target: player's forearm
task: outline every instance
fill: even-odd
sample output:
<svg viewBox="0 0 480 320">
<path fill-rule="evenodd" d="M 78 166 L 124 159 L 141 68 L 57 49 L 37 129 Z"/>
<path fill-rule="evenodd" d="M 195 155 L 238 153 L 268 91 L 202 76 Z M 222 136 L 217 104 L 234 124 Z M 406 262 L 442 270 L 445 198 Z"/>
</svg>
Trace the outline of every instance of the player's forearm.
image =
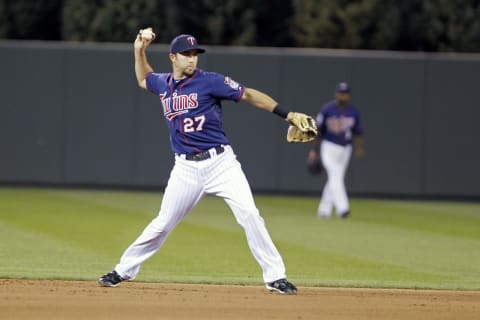
<svg viewBox="0 0 480 320">
<path fill-rule="evenodd" d="M 145 89 L 146 89 L 146 83 L 145 79 L 148 74 L 149 73 L 153 72 L 153 69 L 149 64 L 147 60 L 146 54 L 144 49 L 135 49 L 135 72 L 137 80 L 139 86 Z"/>
<path fill-rule="evenodd" d="M 268 95 L 262 92 L 255 89 L 250 88 L 246 88 L 242 98 L 244 100 L 252 105 L 269 112 L 273 112 L 288 120 L 292 114 L 290 111 L 282 108 L 282 112 L 278 113 L 273 111 L 278 107 L 278 102 Z"/>
<path fill-rule="evenodd" d="M 354 144 L 356 148 L 362 148 L 363 150 L 365 142 L 365 141 L 363 136 L 357 136 L 355 137 L 354 138 Z"/>
<path fill-rule="evenodd" d="M 360 159 L 365 157 L 364 139 L 362 136 L 358 136 L 354 138 L 354 140 L 355 156 Z"/>
<path fill-rule="evenodd" d="M 250 88 L 246 88 L 242 98 L 244 100 L 250 104 L 254 106 L 269 112 L 272 112 L 278 103 L 271 97 L 268 95 L 255 89 Z"/>
<path fill-rule="evenodd" d="M 242 99 L 255 106 L 266 111 L 271 112 L 279 116 L 284 119 L 291 124 L 295 113 L 284 107 L 281 107 L 273 98 L 266 94 L 254 89 L 250 88 L 246 88 L 244 93 Z"/>
</svg>

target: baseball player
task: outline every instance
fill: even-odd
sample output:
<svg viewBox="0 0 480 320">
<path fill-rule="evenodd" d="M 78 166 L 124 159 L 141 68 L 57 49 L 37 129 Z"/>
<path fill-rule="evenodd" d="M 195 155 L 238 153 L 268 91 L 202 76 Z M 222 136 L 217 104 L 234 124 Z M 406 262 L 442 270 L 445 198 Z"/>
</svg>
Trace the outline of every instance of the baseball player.
<svg viewBox="0 0 480 320">
<path fill-rule="evenodd" d="M 259 108 L 276 114 L 294 125 L 299 125 L 295 119 L 304 119 L 309 116 L 299 113 L 291 112 L 277 103 L 273 98 L 257 90 L 243 86 L 229 77 L 217 73 L 207 72 L 197 68 L 198 55 L 206 51 L 198 45 L 196 38 L 191 35 L 181 34 L 171 41 L 169 57 L 172 65 L 172 73 L 154 73 L 147 60 L 146 49 L 154 38 L 148 40 L 142 38 L 142 29 L 134 44 L 136 78 L 140 87 L 153 93 L 159 97 L 169 132 L 171 145 L 176 160 L 166 187 L 158 216 L 152 220 L 139 237 L 126 250 L 113 271 L 102 276 L 98 281 L 101 286 L 115 287 L 125 280 L 133 280 L 138 274 L 141 264 L 155 253 L 163 244 L 167 237 L 174 228 L 207 193 L 223 198 L 231 209 L 237 221 L 244 229 L 249 247 L 254 257 L 261 267 L 266 288 L 283 294 L 297 294 L 297 288 L 286 279 L 286 270 L 280 255 L 271 239 L 254 201 L 250 187 L 226 135 L 222 127 L 222 111 L 221 100 L 245 101 Z M 312 127 L 316 134 L 314 119 L 310 117 L 313 123 Z"/>
<path fill-rule="evenodd" d="M 364 154 L 364 147 L 363 128 L 360 119 L 360 114 L 358 109 L 350 103 L 350 85 L 345 82 L 341 82 L 336 85 L 335 100 L 329 102 L 323 106 L 316 118 L 319 137 L 314 143 L 314 147 L 309 153 L 309 160 L 314 160 L 321 156 L 321 161 L 328 177 L 322 193 L 321 200 L 317 212 L 319 217 L 324 218 L 330 218 L 334 208 L 336 214 L 341 218 L 345 218 L 349 216 L 350 210 L 348 198 L 344 182 L 345 175 L 350 159 L 352 151 L 352 141 L 355 145 L 355 150 L 357 158 L 363 158 Z"/>
</svg>

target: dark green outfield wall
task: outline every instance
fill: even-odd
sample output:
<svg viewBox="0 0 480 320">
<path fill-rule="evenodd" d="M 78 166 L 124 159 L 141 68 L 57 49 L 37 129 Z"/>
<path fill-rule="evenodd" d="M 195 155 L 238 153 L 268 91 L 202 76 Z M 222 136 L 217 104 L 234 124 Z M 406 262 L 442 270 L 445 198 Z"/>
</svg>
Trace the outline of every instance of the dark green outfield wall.
<svg viewBox="0 0 480 320">
<path fill-rule="evenodd" d="M 480 108 L 478 101 L 480 78 L 480 55 L 397 53 L 337 50 L 210 47 L 207 54 L 200 56 L 200 68 L 227 74 L 245 85 L 262 90 L 293 109 L 315 115 L 323 104 L 332 98 L 335 83 L 342 80 L 350 81 L 353 89 L 353 101 L 361 109 L 367 135 L 367 157 L 361 161 L 353 160 L 347 178 L 350 193 L 376 195 L 447 196 L 480 197 L 480 134 L 479 130 Z M 25 183 L 149 187 L 165 187 L 173 161 L 159 99 L 136 86 L 133 65 L 133 53 L 131 44 L 79 44 L 44 42 L 0 42 L 0 183 Z M 323 178 L 309 177 L 304 164 L 309 145 L 285 143 L 286 124 L 277 117 L 242 103 L 225 102 L 224 107 L 224 126 L 254 191 L 303 192 L 320 191 Z M 166 45 L 154 45 L 150 50 L 150 62 L 156 71 L 170 71 Z"/>
</svg>

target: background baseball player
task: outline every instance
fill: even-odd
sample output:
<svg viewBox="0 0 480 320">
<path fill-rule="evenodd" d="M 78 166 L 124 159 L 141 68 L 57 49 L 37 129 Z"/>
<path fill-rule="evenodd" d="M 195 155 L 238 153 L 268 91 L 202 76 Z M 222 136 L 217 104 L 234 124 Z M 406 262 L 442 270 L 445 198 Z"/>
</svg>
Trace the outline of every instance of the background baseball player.
<svg viewBox="0 0 480 320">
<path fill-rule="evenodd" d="M 335 100 L 329 102 L 323 106 L 316 118 L 317 128 L 318 126 L 319 137 L 314 144 L 314 148 L 309 153 L 309 160 L 314 160 L 320 156 L 324 168 L 327 174 L 327 180 L 323 190 L 321 200 L 317 212 L 320 218 L 330 218 L 334 208 L 337 215 L 341 218 L 346 218 L 350 213 L 349 203 L 344 181 L 345 174 L 349 163 L 352 151 L 352 141 L 354 142 L 356 155 L 359 159 L 364 157 L 364 147 L 363 128 L 360 119 L 360 114 L 358 109 L 350 103 L 350 85 L 344 81 L 337 84 L 335 91 Z"/>
<path fill-rule="evenodd" d="M 206 194 L 212 194 L 223 198 L 232 210 L 237 222 L 243 227 L 250 250 L 263 271 L 263 278 L 267 289 L 285 294 L 296 294 L 297 288 L 286 279 L 286 270 L 281 257 L 270 237 L 263 220 L 254 202 L 250 187 L 227 137 L 222 127 L 222 111 L 221 100 L 245 101 L 259 108 L 276 114 L 306 132 L 317 133 L 314 119 L 303 114 L 291 112 L 279 106 L 277 102 L 269 96 L 252 88 L 248 88 L 223 75 L 197 69 L 198 54 L 205 52 L 192 35 L 180 35 L 171 41 L 169 58 L 172 64 L 173 73 L 154 73 L 147 60 L 145 49 L 151 44 L 151 29 L 140 32 L 134 43 L 135 61 L 135 72 L 139 86 L 157 95 L 160 99 L 170 136 L 171 147 L 175 155 L 175 163 L 165 190 L 159 214 L 145 229 L 138 239 L 129 246 L 112 272 L 106 274 L 99 279 L 99 284 L 103 286 L 117 286 L 121 281 L 134 279 L 139 272 L 141 264 L 155 253 L 162 245 L 169 234 L 174 228 Z"/>
</svg>

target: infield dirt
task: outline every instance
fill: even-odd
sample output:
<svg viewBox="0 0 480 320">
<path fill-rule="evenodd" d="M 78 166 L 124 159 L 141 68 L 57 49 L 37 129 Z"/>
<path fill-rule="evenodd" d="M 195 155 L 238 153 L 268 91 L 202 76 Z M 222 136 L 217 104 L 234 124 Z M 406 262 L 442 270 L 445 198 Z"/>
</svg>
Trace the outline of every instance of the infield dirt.
<svg viewBox="0 0 480 320">
<path fill-rule="evenodd" d="M 81 281 L 31 280 L 0 279 L 0 319 L 119 319 L 298 319 L 346 319 L 350 320 L 377 319 L 478 319 L 480 312 L 480 291 L 395 290 L 387 289 L 315 288 L 299 287 L 299 294 L 295 296 L 285 296 L 269 292 L 263 286 L 242 286 L 127 282 L 116 288 L 100 288 L 95 282 Z"/>
</svg>

